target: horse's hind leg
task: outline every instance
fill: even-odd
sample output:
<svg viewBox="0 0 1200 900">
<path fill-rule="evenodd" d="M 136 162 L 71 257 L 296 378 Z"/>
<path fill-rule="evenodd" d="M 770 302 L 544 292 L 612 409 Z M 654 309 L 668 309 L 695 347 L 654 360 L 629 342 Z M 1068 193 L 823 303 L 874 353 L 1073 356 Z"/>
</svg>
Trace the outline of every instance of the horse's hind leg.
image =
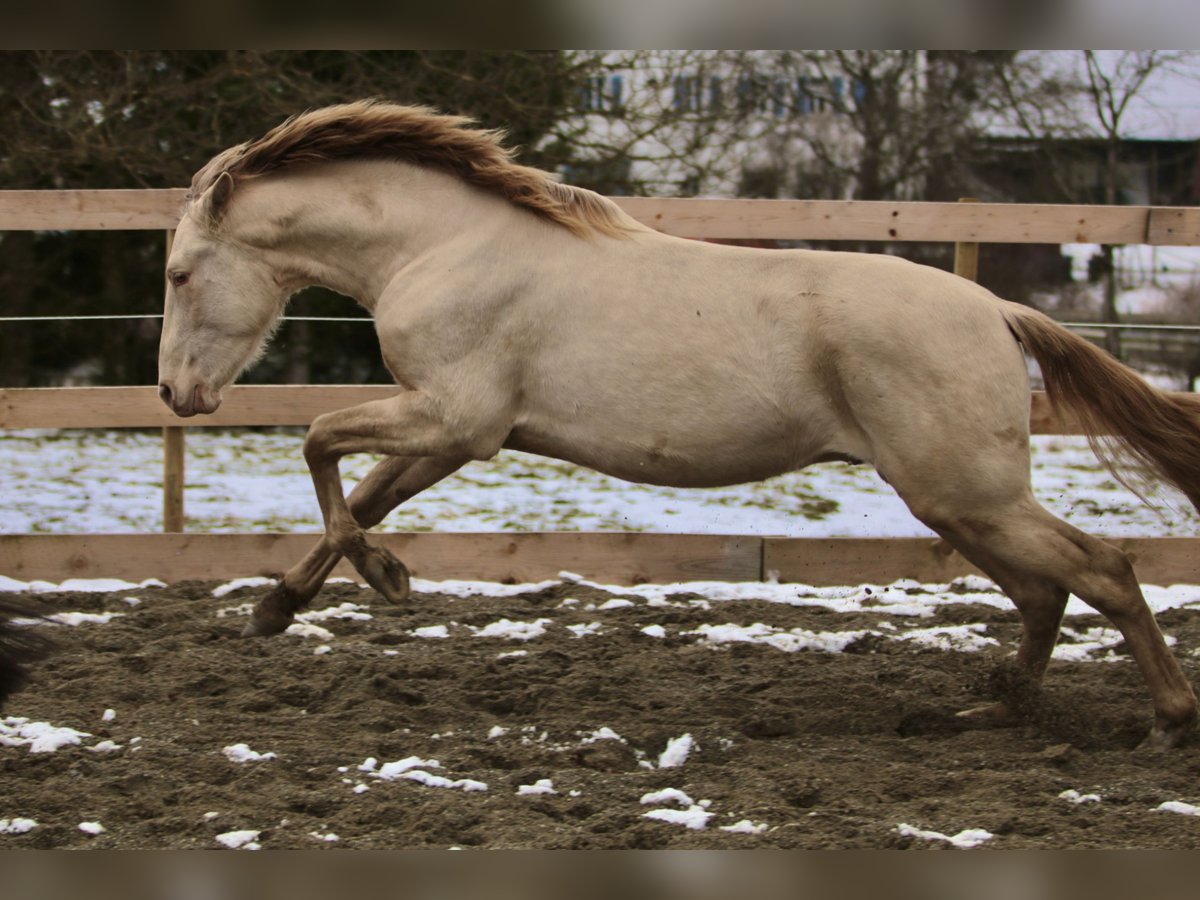
<svg viewBox="0 0 1200 900">
<path fill-rule="evenodd" d="M 971 533 L 954 535 L 951 542 L 975 565 L 990 576 L 1017 606 L 1022 622 L 1022 633 L 1015 659 L 1018 670 L 1036 683 L 1043 677 L 1058 639 L 1062 617 L 1070 594 L 1050 579 L 1015 570 L 985 548 L 986 541 L 980 541 Z M 1015 711 L 1006 700 L 963 711 L 959 715 L 968 720 L 992 724 L 1009 724 L 1015 721 Z"/>
<path fill-rule="evenodd" d="M 397 506 L 456 471 L 463 465 L 464 459 L 425 457 L 387 457 L 382 460 L 355 486 L 348 498 L 349 510 L 360 527 L 370 528 L 382 521 Z M 243 636 L 264 636 L 282 632 L 292 623 L 295 613 L 311 601 L 342 557 L 326 534 L 302 560 L 288 570 L 279 584 L 257 604 L 249 622 L 242 632 Z"/>
<path fill-rule="evenodd" d="M 1066 594 L 1075 594 L 1111 621 L 1120 630 L 1149 688 L 1155 713 L 1155 724 L 1146 743 L 1156 746 L 1177 746 L 1185 740 L 1197 717 L 1197 702 L 1193 690 L 1169 649 L 1142 594 L 1128 558 L 1121 551 L 1055 518 L 1035 501 L 1027 487 L 1004 498 L 995 495 L 996 480 L 989 478 L 986 490 L 971 482 L 972 473 L 944 473 L 953 489 L 935 497 L 896 485 L 916 515 L 944 536 L 958 551 L 1013 592 L 1026 629 L 1018 659 L 1032 675 L 1040 677 L 1053 647 Z"/>
</svg>

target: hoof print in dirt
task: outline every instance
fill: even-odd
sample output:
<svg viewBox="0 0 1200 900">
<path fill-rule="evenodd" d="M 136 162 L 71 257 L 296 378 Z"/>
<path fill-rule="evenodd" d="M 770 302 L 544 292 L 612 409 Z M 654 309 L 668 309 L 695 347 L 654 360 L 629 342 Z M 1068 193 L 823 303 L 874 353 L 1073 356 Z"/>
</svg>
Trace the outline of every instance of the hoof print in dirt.
<svg viewBox="0 0 1200 900">
<path fill-rule="evenodd" d="M 574 754 L 574 759 L 580 766 L 602 772 L 628 772 L 638 768 L 638 761 L 633 750 L 623 742 L 612 740 L 605 740 L 579 748 Z"/>
</svg>

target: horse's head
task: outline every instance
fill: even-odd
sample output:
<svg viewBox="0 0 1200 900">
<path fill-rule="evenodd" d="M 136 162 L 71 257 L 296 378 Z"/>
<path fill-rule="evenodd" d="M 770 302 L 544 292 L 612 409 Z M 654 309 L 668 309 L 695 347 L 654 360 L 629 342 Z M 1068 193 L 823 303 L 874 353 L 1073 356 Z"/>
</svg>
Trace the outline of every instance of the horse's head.
<svg viewBox="0 0 1200 900">
<path fill-rule="evenodd" d="M 191 203 L 178 227 L 166 267 L 165 313 L 159 352 L 159 396 L 179 417 L 214 412 L 221 402 L 221 390 L 230 383 L 260 354 L 286 302 L 287 292 L 259 253 L 237 239 L 225 216 L 233 191 L 233 178 L 223 173 L 203 195 Z"/>
</svg>

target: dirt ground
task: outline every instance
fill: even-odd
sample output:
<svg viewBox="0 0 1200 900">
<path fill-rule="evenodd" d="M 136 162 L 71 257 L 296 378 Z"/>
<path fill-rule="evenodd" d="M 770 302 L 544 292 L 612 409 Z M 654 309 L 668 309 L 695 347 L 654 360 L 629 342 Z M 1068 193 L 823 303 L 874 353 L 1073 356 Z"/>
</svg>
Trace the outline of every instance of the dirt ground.
<svg viewBox="0 0 1200 900">
<path fill-rule="evenodd" d="M 990 848 L 1200 848 L 1200 818 L 1155 810 L 1162 801 L 1200 802 L 1200 748 L 1158 753 L 1132 749 L 1150 725 L 1149 703 L 1133 662 L 1053 663 L 1043 693 L 1023 697 L 1029 721 L 1006 729 L 965 730 L 952 713 L 1013 689 L 1003 664 L 1019 633 L 1014 612 L 951 604 L 921 626 L 984 622 L 1001 645 L 982 652 L 951 652 L 869 637 L 840 652 L 788 652 L 749 643 L 713 646 L 685 631 L 733 622 L 823 631 L 886 627 L 887 616 L 747 601 L 647 607 L 643 602 L 595 612 L 609 595 L 571 583 L 510 598 L 415 594 L 410 608 L 390 608 L 370 591 L 346 584 L 328 586 L 314 606 L 361 603 L 372 618 L 329 618 L 317 623 L 334 635 L 240 640 L 241 615 L 217 611 L 255 600 L 266 588 L 245 588 L 214 600 L 211 582 L 132 591 L 38 595 L 49 610 L 124 614 L 106 623 L 53 628 L 60 647 L 3 713 L 89 732 L 80 745 L 45 753 L 0 745 L 0 820 L 24 817 L 39 823 L 27 833 L 0 834 L 2 848 L 216 848 L 218 835 L 252 829 L 263 848 L 941 848 L 948 844 L 904 835 L 900 824 L 948 834 L 984 828 Z M 1194 680 L 1200 646 L 1200 615 L 1179 609 L 1159 617 Z M 704 830 L 646 817 L 654 809 L 684 810 L 688 801 L 641 802 L 646 794 L 667 788 L 684 792 L 709 819 Z M 470 631 L 501 620 L 542 622 L 546 634 L 526 642 L 478 636 Z M 451 786 L 378 778 L 384 764 L 417 756 L 412 768 L 446 779 Z M 687 734 L 695 746 L 679 767 L 656 766 L 668 742 Z M 222 749 L 241 743 L 276 758 L 238 763 Z M 1058 796 L 1067 789 L 1100 795 L 1100 802 L 1074 804 Z M 416 637 L 413 629 L 451 623 L 448 638 Z M 577 637 L 567 625 L 603 622 L 601 632 Z M 755 833 L 720 830 L 743 820 L 766 827 Z M 556 794 L 517 792 L 548 778 Z M 99 822 L 105 830 L 93 836 L 78 829 L 81 822 Z M 651 622 L 666 626 L 665 639 L 641 632 Z M 1103 624 L 1097 619 L 1072 619 L 1072 627 Z M 118 749 L 91 749 L 107 739 Z"/>
</svg>

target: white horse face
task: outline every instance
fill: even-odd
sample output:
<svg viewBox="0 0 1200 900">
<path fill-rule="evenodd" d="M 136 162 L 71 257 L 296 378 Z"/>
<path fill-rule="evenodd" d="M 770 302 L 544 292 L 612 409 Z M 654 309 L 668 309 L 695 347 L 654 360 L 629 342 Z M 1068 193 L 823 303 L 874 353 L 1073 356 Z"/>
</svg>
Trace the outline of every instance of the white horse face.
<svg viewBox="0 0 1200 900">
<path fill-rule="evenodd" d="M 225 238 L 223 230 L 215 234 L 202 224 L 207 196 L 180 222 L 166 268 L 165 312 L 159 354 L 159 396 L 179 417 L 216 411 L 221 401 L 221 391 L 260 355 L 282 311 L 287 296 L 268 266 L 245 246 Z"/>
</svg>

